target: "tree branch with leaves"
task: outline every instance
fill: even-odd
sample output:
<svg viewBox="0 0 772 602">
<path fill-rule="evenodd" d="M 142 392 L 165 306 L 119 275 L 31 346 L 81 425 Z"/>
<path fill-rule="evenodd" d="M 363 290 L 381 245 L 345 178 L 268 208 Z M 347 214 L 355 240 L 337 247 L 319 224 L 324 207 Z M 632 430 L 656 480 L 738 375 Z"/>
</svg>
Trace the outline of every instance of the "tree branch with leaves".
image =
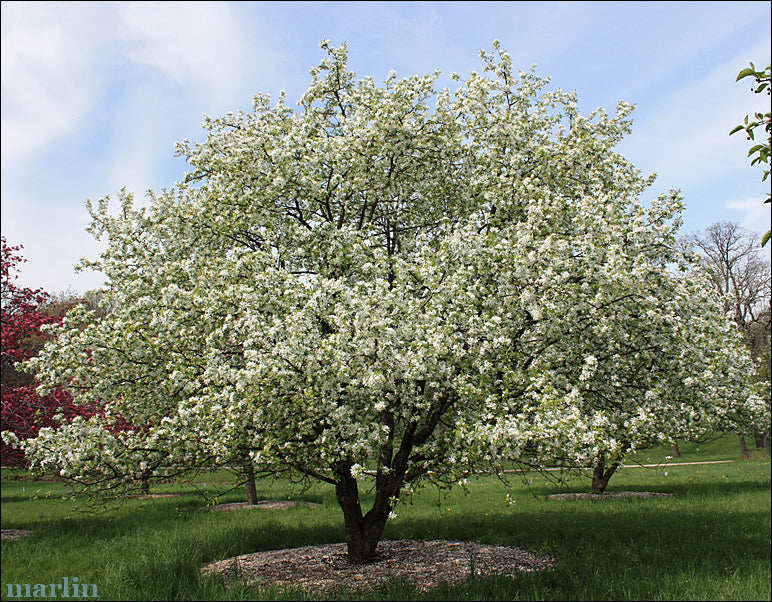
<svg viewBox="0 0 772 602">
<path fill-rule="evenodd" d="M 748 152 L 748 157 L 752 157 L 751 165 L 766 164 L 762 177 L 762 182 L 768 179 L 770 172 L 770 155 L 772 144 L 772 115 L 769 111 L 765 113 L 759 112 L 755 113 L 754 118 L 746 115 L 743 124 L 738 125 L 730 131 L 730 135 L 741 131 L 745 131 L 748 139 L 755 142 Z M 766 96 L 770 96 L 770 81 L 772 77 L 772 72 L 770 64 L 763 71 L 757 71 L 753 63 L 750 63 L 750 67 L 742 70 L 738 75 L 736 81 L 749 77 L 755 78 L 755 87 L 751 88 L 754 93 L 759 94 L 766 92 Z M 766 133 L 766 142 L 757 142 L 755 136 L 755 130 L 761 126 Z M 761 245 L 765 246 L 772 235 L 772 231 L 767 231 L 762 238 Z M 767 199 L 763 202 L 768 203 L 772 202 L 772 195 L 767 192 Z"/>
</svg>

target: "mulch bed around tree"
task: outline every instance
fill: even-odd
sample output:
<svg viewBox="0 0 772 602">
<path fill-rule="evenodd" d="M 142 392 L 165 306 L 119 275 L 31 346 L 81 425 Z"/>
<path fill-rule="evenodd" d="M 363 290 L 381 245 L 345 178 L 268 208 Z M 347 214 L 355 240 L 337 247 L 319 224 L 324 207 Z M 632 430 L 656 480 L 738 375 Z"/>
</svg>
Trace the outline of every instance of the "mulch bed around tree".
<svg viewBox="0 0 772 602">
<path fill-rule="evenodd" d="M 348 564 L 345 543 L 321 545 L 262 552 L 234 557 L 208 564 L 201 569 L 202 575 L 215 574 L 222 576 L 226 584 L 241 580 L 261 587 L 298 588 L 311 593 L 343 589 L 368 591 L 384 587 L 391 579 L 406 580 L 420 591 L 425 592 L 441 584 L 456 585 L 465 581 L 473 574 L 477 577 L 492 575 L 513 576 L 519 573 L 547 570 L 554 566 L 555 558 L 519 548 L 463 541 L 386 540 L 379 543 L 374 561 L 364 565 Z"/>
<path fill-rule="evenodd" d="M 563 500 L 568 499 L 601 499 L 613 497 L 637 497 L 641 498 L 664 497 L 671 497 L 675 494 L 669 493 L 646 492 L 626 491 L 611 491 L 613 492 L 595 493 L 569 493 L 548 495 L 547 499 Z"/>
<path fill-rule="evenodd" d="M 301 502 L 277 500 L 262 500 L 253 505 L 246 502 L 229 503 L 216 505 L 210 508 L 211 511 L 229 511 L 261 508 L 268 510 L 282 510 L 287 509 L 300 503 L 310 507 L 317 507 L 321 505 L 309 502 Z"/>
<path fill-rule="evenodd" d="M 2 529 L 1 536 L 1 540 L 14 540 L 22 538 L 31 535 L 31 531 L 19 529 Z"/>
</svg>

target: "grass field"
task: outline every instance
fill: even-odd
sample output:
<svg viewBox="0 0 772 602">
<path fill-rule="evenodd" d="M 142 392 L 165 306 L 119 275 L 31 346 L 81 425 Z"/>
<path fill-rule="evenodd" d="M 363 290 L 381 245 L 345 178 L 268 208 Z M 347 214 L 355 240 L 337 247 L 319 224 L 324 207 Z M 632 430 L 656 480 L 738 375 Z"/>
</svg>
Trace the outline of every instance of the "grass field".
<svg viewBox="0 0 772 602">
<path fill-rule="evenodd" d="M 655 469 L 630 465 L 612 478 L 609 491 L 634 490 L 674 493 L 673 498 L 617 498 L 557 501 L 545 499 L 551 493 L 588 491 L 589 479 L 572 479 L 562 488 L 541 475 L 529 475 L 530 486 L 513 477 L 515 505 L 506 505 L 506 490 L 495 478 L 471 479 L 468 494 L 455 490 L 441 496 L 432 488 L 421 490 L 409 502 L 397 507 L 398 518 L 388 523 L 384 539 L 454 539 L 520 546 L 556 556 L 557 562 L 551 571 L 508 578 L 479 578 L 453 588 L 443 586 L 421 596 L 402 583 L 385 591 L 356 595 L 339 592 L 320 599 L 299 592 L 261 591 L 244 587 L 224 588 L 216 578 L 200 578 L 199 569 L 205 562 L 257 551 L 344 541 L 343 522 L 332 488 L 320 484 L 303 493 L 282 481 L 259 481 L 257 494 L 264 499 L 300 499 L 321 503 L 321 507 L 297 506 L 284 511 L 254 510 L 225 513 L 208 512 L 202 499 L 188 483 L 155 485 L 154 491 L 182 492 L 181 497 L 126 501 L 119 509 L 94 515 L 81 512 L 85 498 L 61 499 L 74 491 L 61 483 L 18 480 L 18 472 L 2 471 L 2 529 L 30 529 L 32 536 L 2 543 L 2 599 L 10 599 L 8 584 L 62 583 L 64 577 L 95 585 L 102 600 L 243 600 L 255 599 L 440 600 L 770 600 L 770 457 L 755 453 L 750 460 L 738 460 L 737 437 L 731 436 L 706 444 L 681 444 L 682 457 L 667 463 L 668 448 L 644 451 L 636 459 L 640 464 L 664 463 Z M 241 490 L 217 498 L 219 503 L 244 500 Z M 676 465 L 671 463 L 696 461 L 736 460 L 720 464 Z M 227 473 L 201 476 L 202 481 L 225 481 Z"/>
</svg>

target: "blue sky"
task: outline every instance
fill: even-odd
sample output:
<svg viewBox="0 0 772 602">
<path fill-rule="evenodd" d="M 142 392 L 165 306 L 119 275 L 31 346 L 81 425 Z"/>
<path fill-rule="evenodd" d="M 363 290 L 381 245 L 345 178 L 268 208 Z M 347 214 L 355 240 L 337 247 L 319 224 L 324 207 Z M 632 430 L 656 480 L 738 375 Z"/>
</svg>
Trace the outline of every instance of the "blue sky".
<svg viewBox="0 0 772 602">
<path fill-rule="evenodd" d="M 620 99 L 636 104 L 633 132 L 618 149 L 645 173 L 658 173 L 657 184 L 643 197 L 644 201 L 676 186 L 685 195 L 684 233 L 701 230 L 718 221 L 735 221 L 759 233 L 770 228 L 770 206 L 761 203 L 769 188 L 746 156 L 750 144 L 742 134 L 727 134 L 746 114 L 769 108 L 769 97 L 751 93 L 749 79 L 735 83 L 736 74 L 752 61 L 760 68 L 770 63 L 770 2 L 377 2 L 2 2 L 2 231 L 10 244 L 24 244 L 21 283 L 53 292 L 81 292 L 101 286 L 102 276 L 92 272 L 74 273 L 73 266 L 81 257 L 96 258 L 100 247 L 85 230 L 89 221 L 84 200 L 116 195 L 124 185 L 141 200 L 148 189 L 159 190 L 182 178 L 186 163 L 173 155 L 176 140 L 202 140 L 202 116 L 250 109 L 253 94 L 285 92 L 293 104 L 310 83 L 308 70 L 324 57 L 317 44 L 322 39 L 348 44 L 351 68 L 382 82 L 393 68 L 399 76 L 442 70 L 441 84 L 452 88 L 451 71 L 463 76 L 482 67 L 478 54 L 497 38 L 511 54 L 515 68 L 526 70 L 536 62 L 538 75 L 551 76 L 553 86 L 578 91 L 580 111 L 588 113 L 600 106 L 612 112 Z"/>
</svg>

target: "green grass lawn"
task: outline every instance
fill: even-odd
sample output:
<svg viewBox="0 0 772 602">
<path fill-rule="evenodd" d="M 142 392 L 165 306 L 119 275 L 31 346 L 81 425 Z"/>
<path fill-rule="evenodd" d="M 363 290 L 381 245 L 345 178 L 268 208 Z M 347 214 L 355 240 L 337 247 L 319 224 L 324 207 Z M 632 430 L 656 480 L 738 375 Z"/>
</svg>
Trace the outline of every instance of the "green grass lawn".
<svg viewBox="0 0 772 602">
<path fill-rule="evenodd" d="M 327 599 L 378 600 L 770 600 L 770 458 L 760 456 L 724 464 L 666 465 L 653 469 L 629 465 L 611 479 L 608 491 L 641 490 L 674 493 L 674 497 L 555 501 L 545 498 L 550 493 L 589 490 L 589 479 L 572 479 L 562 488 L 543 475 L 529 475 L 530 485 L 513 476 L 514 506 L 506 505 L 506 488 L 489 476 L 470 480 L 468 496 L 459 489 L 440 496 L 434 488 L 423 489 L 396 509 L 398 518 L 388 524 L 383 539 L 458 539 L 519 546 L 555 555 L 558 562 L 551 571 L 508 578 L 485 578 L 419 595 L 404 585 L 364 595 L 332 594 Z M 320 507 L 297 506 L 285 511 L 254 510 L 225 513 L 209 512 L 191 484 L 160 484 L 152 490 L 182 492 L 182 497 L 127 501 L 116 510 L 90 515 L 79 510 L 86 498 L 61 499 L 74 490 L 59 483 L 12 479 L 13 471 L 2 471 L 2 527 L 34 531 L 27 539 L 2 542 L 2 599 L 10 599 L 7 584 L 61 583 L 64 577 L 97 586 L 101 600 L 319 599 L 293 592 L 263 592 L 244 587 L 226 590 L 216 578 L 200 578 L 199 569 L 205 562 L 257 551 L 344 541 L 342 516 L 330 485 L 317 485 L 303 492 L 282 481 L 259 481 L 257 494 L 264 499 L 300 499 L 321 503 Z M 673 461 L 737 460 L 740 451 L 736 436 L 699 445 L 681 444 L 682 458 Z M 664 463 L 670 447 L 639 453 L 639 463 Z M 241 489 L 218 497 L 218 502 L 244 501 Z M 223 472 L 199 477 L 200 482 L 225 480 L 232 477 Z M 226 486 L 206 485 L 206 491 L 225 490 Z"/>
</svg>

